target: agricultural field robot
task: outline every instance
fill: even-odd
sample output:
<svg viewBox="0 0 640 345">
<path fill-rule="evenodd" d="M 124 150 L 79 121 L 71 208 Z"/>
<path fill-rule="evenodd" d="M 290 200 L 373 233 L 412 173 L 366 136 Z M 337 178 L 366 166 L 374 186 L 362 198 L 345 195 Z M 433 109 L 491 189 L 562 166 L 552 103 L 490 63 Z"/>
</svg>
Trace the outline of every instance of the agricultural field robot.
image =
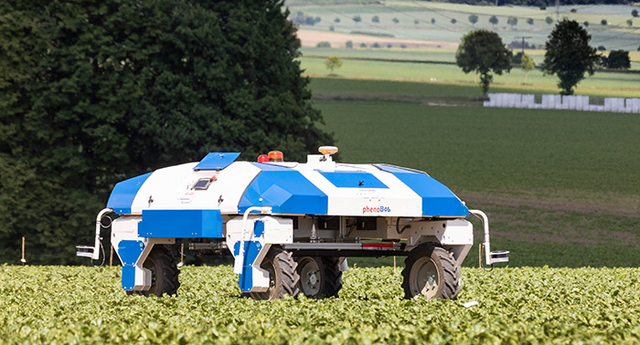
<svg viewBox="0 0 640 345">
<path fill-rule="evenodd" d="M 455 299 L 461 287 L 461 265 L 473 245 L 473 225 L 466 219 L 472 215 L 482 220 L 484 231 L 483 246 L 486 266 L 508 261 L 508 251 L 490 252 L 488 216 L 478 210 L 472 210 L 446 187 L 424 172 L 386 164 L 341 164 L 332 159 L 337 147 L 320 147 L 320 154 L 308 155 L 306 163 L 286 162 L 278 150 L 260 156 L 257 162 L 237 161 L 240 152 L 211 152 L 200 161 L 160 169 L 116 184 L 105 208 L 97 215 L 94 246 L 78 246 L 78 255 L 96 260 L 100 258 L 102 218 L 110 214 L 115 216 L 110 224 L 112 245 L 122 264 L 122 287 L 130 294 L 156 295 L 175 294 L 179 286 L 177 261 L 167 247 L 179 240 L 190 243 L 188 248 L 202 254 L 229 254 L 233 256 L 233 272 L 239 275 L 239 288 L 244 296 L 267 300 L 300 293 L 313 297 L 337 296 L 342 286 L 342 272 L 347 270 L 347 257 L 406 256 L 402 287 L 407 299 L 423 295 L 429 298 Z"/>
</svg>

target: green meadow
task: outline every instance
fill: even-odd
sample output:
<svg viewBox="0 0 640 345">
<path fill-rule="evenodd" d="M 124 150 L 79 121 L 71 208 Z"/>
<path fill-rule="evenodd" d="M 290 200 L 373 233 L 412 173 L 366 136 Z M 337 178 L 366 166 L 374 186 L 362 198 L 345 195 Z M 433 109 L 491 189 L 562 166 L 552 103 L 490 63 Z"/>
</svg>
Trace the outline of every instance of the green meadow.
<svg viewBox="0 0 640 345">
<path fill-rule="evenodd" d="M 315 106 L 322 110 L 327 130 L 334 132 L 344 162 L 382 162 L 424 170 L 448 186 L 472 207 L 487 211 L 491 221 L 492 248 L 511 250 L 510 266 L 593 267 L 640 267 L 640 166 L 640 114 L 603 113 L 570 111 L 491 108 L 482 108 L 482 93 L 472 74 L 465 74 L 455 64 L 455 50 L 438 48 L 424 49 L 303 48 L 299 62 L 310 77 Z M 640 54 L 631 51 L 632 71 L 599 71 L 578 83 L 576 94 L 590 96 L 591 104 L 603 104 L 605 97 L 640 98 L 640 74 L 636 69 Z M 495 76 L 488 92 L 534 94 L 539 102 L 542 94 L 558 94 L 557 79 L 536 69 L 526 74 L 517 65 L 508 73 Z M 483 8 L 461 5 L 428 3 L 441 14 L 454 12 L 467 15 Z M 403 265 L 402 260 L 380 259 L 351 259 L 356 266 Z M 339 56 L 344 64 L 330 75 L 324 63 L 327 56 Z M 475 245 L 464 264 L 470 266 L 478 266 L 478 249 Z M 508 16 L 523 9 L 487 7 L 498 15 Z M 538 66 L 544 60 L 544 50 L 527 50 Z M 476 243 L 482 238 L 481 224 L 476 223 Z M 509 33 L 497 28 L 504 41 L 508 42 Z M 344 6 L 343 12 L 357 11 L 356 7 Z M 601 13 L 619 14 L 621 9 Z M 406 2 L 393 2 L 399 6 L 408 6 Z M 399 14 L 398 8 L 385 15 Z M 591 13 L 590 21 L 600 13 Z M 425 14 L 416 9 L 418 18 Z M 585 6 L 577 11 L 589 12 Z M 438 37 L 446 41 L 448 35 Z"/>
<path fill-rule="evenodd" d="M 386 61 L 346 60 L 337 77 L 322 76 L 322 58 L 302 58 L 302 65 L 312 77 L 310 85 L 314 96 L 313 104 L 323 112 L 326 129 L 335 133 L 341 160 L 347 162 L 382 162 L 424 170 L 448 186 L 472 207 L 488 211 L 492 226 L 492 248 L 512 250 L 510 266 L 598 267 L 640 266 L 637 254 L 640 244 L 640 115 L 552 110 L 485 108 L 481 106 L 481 92 L 472 75 L 466 75 L 453 65 L 390 62 Z M 604 97 L 640 97 L 640 90 L 636 87 L 640 74 L 599 71 L 580 84 L 576 93 L 589 95 L 593 104 L 601 104 Z M 489 92 L 533 93 L 537 95 L 557 93 L 555 78 L 536 71 L 529 74 L 530 85 L 523 85 L 515 80 L 525 75 L 514 69 L 509 77 L 497 76 Z M 392 258 L 352 260 L 357 266 L 393 265 Z M 476 246 L 464 263 L 468 266 L 478 266 Z M 476 240 L 482 238 L 478 222 Z"/>
<path fill-rule="evenodd" d="M 399 81 L 414 81 L 420 84 L 435 84 L 434 89 L 439 88 L 444 83 L 469 84 L 476 88 L 476 97 L 481 96 L 480 87 L 474 84 L 474 73 L 465 74 L 458 66 L 452 64 L 424 63 L 344 59 L 342 67 L 334 71 L 335 77 L 352 80 L 344 82 L 354 86 L 355 80 L 360 79 L 394 80 Z M 598 71 L 592 76 L 588 76 L 577 85 L 576 94 L 580 95 L 633 98 L 640 97 L 640 73 L 631 73 Z M 538 69 L 529 72 L 527 78 L 521 68 L 515 67 L 509 72 L 502 75 L 494 75 L 494 82 L 490 85 L 489 92 L 509 92 L 543 94 L 555 94 L 559 92 L 557 86 L 558 80 L 556 76 L 545 75 Z M 316 77 L 327 77 L 329 72 L 324 63 L 327 58 L 313 58 L 304 56 L 300 58 L 301 64 L 307 74 Z M 398 93 L 393 89 L 389 89 L 385 83 L 377 84 L 369 88 L 378 88 L 377 93 Z M 425 85 L 416 85 L 416 89 L 425 88 Z M 357 92 L 358 87 L 354 87 L 352 92 Z M 456 61 L 452 54 L 451 61 Z M 323 89 L 318 90 L 323 93 Z"/>
</svg>

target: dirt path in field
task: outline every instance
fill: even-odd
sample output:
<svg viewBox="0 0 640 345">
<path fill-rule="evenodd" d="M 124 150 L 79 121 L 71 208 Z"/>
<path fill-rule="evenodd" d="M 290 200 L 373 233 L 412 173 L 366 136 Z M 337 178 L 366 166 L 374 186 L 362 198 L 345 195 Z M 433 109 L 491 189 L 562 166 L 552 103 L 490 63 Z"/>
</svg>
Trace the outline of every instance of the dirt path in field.
<svg viewBox="0 0 640 345">
<path fill-rule="evenodd" d="M 531 197 L 501 196 L 472 192 L 460 193 L 461 198 L 466 201 L 468 205 L 477 205 L 489 212 L 490 222 L 494 225 L 491 229 L 491 238 L 522 242 L 593 245 L 608 244 L 612 246 L 630 246 L 640 249 L 640 209 L 637 202 L 632 202 L 626 206 L 569 201 L 535 199 Z"/>
<path fill-rule="evenodd" d="M 518 207 L 523 206 L 552 211 L 567 211 L 587 213 L 612 215 L 613 216 L 633 217 L 640 218 L 640 204 L 637 202 L 630 202 L 626 205 L 612 205 L 603 203 L 599 204 L 588 202 L 583 202 L 560 200 L 542 200 L 531 197 L 503 196 L 491 195 L 474 192 L 466 192 L 463 199 L 471 204 L 476 203 L 482 204 L 487 203 L 508 207 Z"/>
<path fill-rule="evenodd" d="M 332 48 L 345 48 L 346 41 L 353 41 L 353 47 L 358 47 L 363 43 L 369 47 L 376 42 L 384 48 L 390 43 L 393 47 L 399 47 L 403 45 L 408 48 L 443 48 L 456 49 L 459 44 L 450 42 L 418 40 L 394 38 L 380 37 L 330 32 L 309 30 L 298 30 L 297 35 L 301 42 L 302 47 L 316 47 L 319 42 L 325 41 L 330 42 Z"/>
</svg>

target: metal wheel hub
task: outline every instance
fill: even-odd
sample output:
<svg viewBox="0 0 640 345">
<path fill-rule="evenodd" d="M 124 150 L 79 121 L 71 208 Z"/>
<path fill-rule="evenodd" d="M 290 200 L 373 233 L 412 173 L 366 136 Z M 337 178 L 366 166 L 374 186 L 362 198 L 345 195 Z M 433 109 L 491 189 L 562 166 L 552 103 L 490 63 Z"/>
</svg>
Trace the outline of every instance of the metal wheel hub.
<svg viewBox="0 0 640 345">
<path fill-rule="evenodd" d="M 311 286 L 315 285 L 319 282 L 319 278 L 317 276 L 317 271 L 312 271 L 314 272 L 309 272 L 308 275 L 309 276 L 307 284 Z"/>
<path fill-rule="evenodd" d="M 423 257 L 416 261 L 411 270 L 411 289 L 415 295 L 420 294 L 424 295 L 431 300 L 437 293 L 440 285 L 440 281 L 437 267 L 431 258 Z"/>
<path fill-rule="evenodd" d="M 322 280 L 320 269 L 316 261 L 312 259 L 304 259 L 298 264 L 301 266 L 300 270 L 301 288 L 305 295 L 311 295 L 315 296 L 320 292 L 321 282 L 321 278 Z"/>
</svg>

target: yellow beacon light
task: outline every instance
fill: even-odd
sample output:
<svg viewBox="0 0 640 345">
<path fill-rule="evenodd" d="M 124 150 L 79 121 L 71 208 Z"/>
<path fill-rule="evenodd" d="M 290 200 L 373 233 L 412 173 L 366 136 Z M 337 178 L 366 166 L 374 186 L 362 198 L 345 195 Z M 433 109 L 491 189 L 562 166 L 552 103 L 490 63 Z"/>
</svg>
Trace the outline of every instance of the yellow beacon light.
<svg viewBox="0 0 640 345">
<path fill-rule="evenodd" d="M 332 155 L 338 152 L 338 148 L 334 146 L 323 146 L 319 147 L 318 151 L 324 155 Z"/>
</svg>

